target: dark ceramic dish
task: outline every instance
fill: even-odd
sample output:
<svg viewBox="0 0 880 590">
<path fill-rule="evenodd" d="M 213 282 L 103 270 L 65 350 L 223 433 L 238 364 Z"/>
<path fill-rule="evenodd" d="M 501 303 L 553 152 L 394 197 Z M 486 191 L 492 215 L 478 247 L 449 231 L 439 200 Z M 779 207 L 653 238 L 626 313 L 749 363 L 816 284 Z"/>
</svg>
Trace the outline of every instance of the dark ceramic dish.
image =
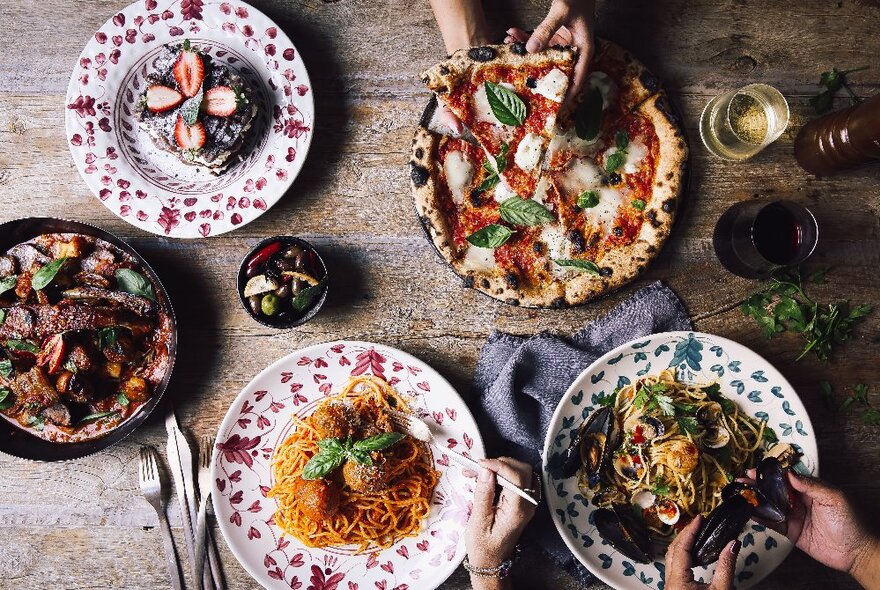
<svg viewBox="0 0 880 590">
<path fill-rule="evenodd" d="M 315 248 L 305 240 L 292 236 L 274 236 L 262 240 L 249 251 L 240 264 L 237 280 L 237 289 L 240 300 L 248 315 L 256 321 L 265 326 L 277 329 L 287 329 L 299 326 L 311 320 L 318 312 L 325 302 L 329 288 L 329 278 L 326 264 Z M 295 317 L 289 321 L 275 320 L 269 316 L 254 313 L 251 309 L 247 298 L 244 294 L 245 287 L 248 281 L 247 270 L 248 263 L 261 249 L 275 242 L 281 242 L 282 248 L 295 245 L 314 253 L 314 259 L 317 263 L 317 267 L 323 274 L 322 280 L 325 284 L 322 291 L 314 301 L 311 307 L 306 310 L 304 314 Z"/>
<path fill-rule="evenodd" d="M 53 233 L 77 233 L 95 237 L 105 241 L 135 258 L 154 284 L 157 298 L 165 307 L 172 323 L 171 334 L 168 342 L 169 366 L 159 386 L 153 391 L 150 399 L 132 416 L 102 437 L 73 443 L 57 443 L 48 441 L 35 436 L 4 419 L 0 419 L 0 452 L 25 459 L 41 461 L 61 461 L 75 459 L 99 452 L 117 443 L 129 435 L 144 422 L 159 403 L 170 381 L 177 349 L 177 333 L 176 320 L 166 291 L 154 270 L 131 246 L 117 237 L 97 227 L 76 221 L 53 218 L 24 218 L 0 224 L 0 254 L 13 246 L 42 234 Z"/>
</svg>

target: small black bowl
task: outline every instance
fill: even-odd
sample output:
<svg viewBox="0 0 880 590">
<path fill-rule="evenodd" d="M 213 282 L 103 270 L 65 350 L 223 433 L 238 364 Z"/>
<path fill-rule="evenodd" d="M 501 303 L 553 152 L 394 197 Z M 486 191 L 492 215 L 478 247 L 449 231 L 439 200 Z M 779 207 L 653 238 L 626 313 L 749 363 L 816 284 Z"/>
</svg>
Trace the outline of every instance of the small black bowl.
<svg viewBox="0 0 880 590">
<path fill-rule="evenodd" d="M 307 322 L 316 315 L 325 302 L 329 288 L 328 273 L 326 265 L 316 248 L 304 240 L 293 236 L 274 236 L 262 240 L 251 249 L 241 262 L 237 279 L 237 289 L 240 300 L 248 315 L 262 325 L 277 329 L 287 329 L 299 326 Z M 314 253 L 322 271 L 325 283 L 323 290 L 311 307 L 304 314 L 286 322 L 282 321 L 274 321 L 269 317 L 253 313 L 244 294 L 244 289 L 248 281 L 246 274 L 247 264 L 250 259 L 266 246 L 275 242 L 282 242 L 282 247 L 297 245 Z"/>
<path fill-rule="evenodd" d="M 168 295 L 157 274 L 136 250 L 126 242 L 112 234 L 95 226 L 76 221 L 45 217 L 17 219 L 0 224 L 0 255 L 13 246 L 42 234 L 53 233 L 76 233 L 96 237 L 109 243 L 135 258 L 154 284 L 157 298 L 166 308 L 172 324 L 172 330 L 168 345 L 169 365 L 166 374 L 150 398 L 134 415 L 102 437 L 73 443 L 56 443 L 38 437 L 4 419 L 0 419 L 0 452 L 20 458 L 39 461 L 62 461 L 80 458 L 99 452 L 119 442 L 138 428 L 158 405 L 170 382 L 177 350 L 177 323 Z"/>
</svg>

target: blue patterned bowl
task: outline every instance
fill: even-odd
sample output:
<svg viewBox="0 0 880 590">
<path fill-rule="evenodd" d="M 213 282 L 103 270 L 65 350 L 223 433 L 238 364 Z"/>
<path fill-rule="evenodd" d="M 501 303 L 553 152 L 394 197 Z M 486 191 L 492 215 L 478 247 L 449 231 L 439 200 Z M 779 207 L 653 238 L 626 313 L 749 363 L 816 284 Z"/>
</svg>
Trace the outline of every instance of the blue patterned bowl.
<svg viewBox="0 0 880 590">
<path fill-rule="evenodd" d="M 545 496 L 555 524 L 564 541 L 578 560 L 603 581 L 617 589 L 665 588 L 665 564 L 662 558 L 650 564 L 633 563 L 600 538 L 593 524 L 594 507 L 579 492 L 575 478 L 554 480 L 546 467 L 549 458 L 567 447 L 582 421 L 597 407 L 600 396 L 627 385 L 640 376 L 657 373 L 667 368 L 674 368 L 681 380 L 702 383 L 719 382 L 722 393 L 736 401 L 746 413 L 767 421 L 782 442 L 792 444 L 804 454 L 795 469 L 803 473 L 818 474 L 818 457 L 815 434 L 805 408 L 790 384 L 770 363 L 746 347 L 725 338 L 699 332 L 671 332 L 651 336 L 624 344 L 599 359 L 584 371 L 571 385 L 554 413 L 545 441 L 543 456 Z M 742 545 L 737 564 L 736 589 L 751 587 L 773 571 L 786 557 L 793 547 L 787 538 L 750 521 L 741 535 Z M 697 581 L 709 582 L 714 566 L 694 569 Z"/>
</svg>

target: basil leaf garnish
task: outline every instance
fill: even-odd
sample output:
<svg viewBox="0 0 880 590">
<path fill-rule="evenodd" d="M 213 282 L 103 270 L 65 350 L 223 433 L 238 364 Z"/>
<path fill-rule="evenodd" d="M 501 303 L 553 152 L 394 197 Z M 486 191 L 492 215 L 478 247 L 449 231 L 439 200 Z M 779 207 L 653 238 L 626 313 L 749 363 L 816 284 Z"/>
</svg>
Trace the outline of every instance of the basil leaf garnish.
<svg viewBox="0 0 880 590">
<path fill-rule="evenodd" d="M 320 479 L 340 466 L 343 462 L 346 456 L 346 452 L 341 449 L 340 451 L 330 450 L 321 450 L 310 459 L 304 468 L 301 477 L 307 480 Z"/>
<path fill-rule="evenodd" d="M 138 272 L 127 268 L 119 268 L 115 274 L 118 288 L 123 291 L 132 294 L 148 298 L 155 301 L 156 299 L 152 283 L 148 279 Z"/>
<path fill-rule="evenodd" d="M 644 210 L 646 206 L 646 202 L 644 200 L 640 199 L 633 199 L 631 202 L 632 207 L 640 211 Z"/>
<path fill-rule="evenodd" d="M 57 274 L 60 269 L 67 259 L 67 257 L 62 257 L 47 264 L 38 270 L 33 276 L 31 281 L 31 285 L 34 290 L 41 290 L 50 284 Z"/>
<path fill-rule="evenodd" d="M 626 150 L 629 144 L 629 137 L 626 131 L 621 130 L 617 132 L 616 137 L 616 145 L 618 150 L 622 151 Z"/>
<path fill-rule="evenodd" d="M 14 275 L 0 279 L 0 295 L 12 289 L 16 286 L 18 277 L 15 275 Z"/>
<path fill-rule="evenodd" d="M 33 354 L 39 353 L 40 350 L 38 346 L 28 341 L 15 339 L 7 340 L 6 347 L 11 350 L 21 351 L 35 353 Z"/>
<path fill-rule="evenodd" d="M 10 389 L 4 388 L 0 388 L 0 410 L 4 410 L 9 408 L 14 404 L 13 400 L 9 397 L 11 393 Z"/>
<path fill-rule="evenodd" d="M 593 274 L 600 275 L 599 268 L 594 262 L 585 260 L 573 259 L 555 259 L 554 261 L 557 265 L 568 268 L 573 268 Z"/>
<path fill-rule="evenodd" d="M 97 341 L 99 349 L 108 349 L 115 345 L 120 335 L 121 329 L 116 327 L 109 327 L 98 330 L 97 335 Z"/>
<path fill-rule="evenodd" d="M 13 369 L 11 361 L 8 359 L 0 360 L 0 375 L 4 378 L 8 378 L 11 374 Z"/>
<path fill-rule="evenodd" d="M 509 151 L 509 143 L 504 142 L 501 147 L 498 155 L 495 156 L 496 170 L 498 174 L 505 171 L 507 166 L 507 161 L 506 157 Z"/>
<path fill-rule="evenodd" d="M 614 172 L 621 167 L 624 163 L 626 159 L 626 153 L 622 151 L 616 151 L 607 158 L 606 165 L 606 173 L 610 174 Z"/>
<path fill-rule="evenodd" d="M 503 220 L 515 225 L 536 226 L 555 219 L 552 213 L 545 207 L 539 203 L 531 199 L 524 199 L 518 196 L 512 196 L 501 203 L 499 208 L 501 217 Z"/>
<path fill-rule="evenodd" d="M 485 248 L 496 248 L 501 246 L 508 241 L 515 232 L 504 226 L 496 224 L 490 224 L 473 233 L 466 238 L 468 242 L 475 246 Z"/>
<path fill-rule="evenodd" d="M 591 141 L 596 138 L 600 130 L 603 112 L 603 98 L 599 89 L 593 86 L 587 93 L 585 97 L 576 110 L 575 115 L 575 130 L 578 137 L 584 140 Z"/>
<path fill-rule="evenodd" d="M 363 465 L 372 466 L 373 464 L 372 458 L 367 450 L 365 451 L 352 449 L 349 453 L 349 458 L 354 460 L 355 462 Z"/>
<path fill-rule="evenodd" d="M 488 101 L 494 116 L 500 123 L 508 125 L 517 126 L 523 124 L 526 116 L 526 105 L 514 92 L 500 85 L 487 81 L 484 84 Z"/>
<path fill-rule="evenodd" d="M 578 198 L 578 208 L 585 209 L 592 208 L 598 205 L 600 201 L 599 195 L 597 191 L 589 190 L 581 193 Z"/>
<path fill-rule="evenodd" d="M 404 434 L 397 432 L 389 432 L 375 435 L 356 442 L 353 446 L 353 450 L 358 451 L 381 451 L 393 445 L 405 437 Z"/>
<path fill-rule="evenodd" d="M 318 441 L 317 445 L 322 451 L 339 452 L 339 453 L 344 452 L 344 446 L 338 439 L 334 438 L 326 438 Z"/>
<path fill-rule="evenodd" d="M 311 307 L 314 302 L 324 289 L 327 281 L 326 275 L 318 284 L 307 287 L 298 293 L 291 303 L 293 309 L 297 311 L 301 312 Z"/>
</svg>

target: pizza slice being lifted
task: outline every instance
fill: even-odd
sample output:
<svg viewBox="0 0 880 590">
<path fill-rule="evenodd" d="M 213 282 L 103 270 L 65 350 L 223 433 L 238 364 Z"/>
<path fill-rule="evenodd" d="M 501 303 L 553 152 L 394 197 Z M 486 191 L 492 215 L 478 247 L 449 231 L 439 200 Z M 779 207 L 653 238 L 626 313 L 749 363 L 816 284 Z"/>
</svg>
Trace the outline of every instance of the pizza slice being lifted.
<svg viewBox="0 0 880 590">
<path fill-rule="evenodd" d="M 485 163 L 491 173 L 486 181 L 486 187 L 491 188 L 500 180 L 515 194 L 527 198 L 533 195 L 540 179 L 545 152 L 550 142 L 558 113 L 567 91 L 577 51 L 569 47 L 557 47 L 535 54 L 527 53 L 522 42 L 508 45 L 486 46 L 460 50 L 422 74 L 423 81 L 472 133 L 488 156 Z"/>
</svg>

